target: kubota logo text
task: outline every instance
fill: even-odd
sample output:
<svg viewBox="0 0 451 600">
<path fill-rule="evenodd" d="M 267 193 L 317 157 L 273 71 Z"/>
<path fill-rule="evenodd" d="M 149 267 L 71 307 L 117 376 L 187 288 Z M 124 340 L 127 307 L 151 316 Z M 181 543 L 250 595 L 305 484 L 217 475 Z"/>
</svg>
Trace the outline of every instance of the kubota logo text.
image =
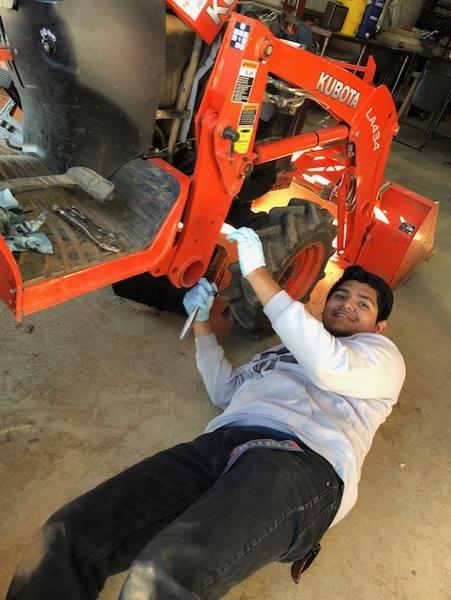
<svg viewBox="0 0 451 600">
<path fill-rule="evenodd" d="M 221 16 L 225 15 L 229 12 L 229 8 L 234 4 L 235 0 L 222 0 L 222 2 L 225 6 L 218 5 L 218 0 L 212 0 L 212 6 L 208 7 L 206 12 L 212 19 L 216 25 L 221 25 Z"/>
<path fill-rule="evenodd" d="M 326 95 L 343 103 L 352 108 L 357 108 L 360 96 L 360 93 L 355 89 L 339 80 L 324 72 L 321 73 L 315 88 Z"/>
</svg>

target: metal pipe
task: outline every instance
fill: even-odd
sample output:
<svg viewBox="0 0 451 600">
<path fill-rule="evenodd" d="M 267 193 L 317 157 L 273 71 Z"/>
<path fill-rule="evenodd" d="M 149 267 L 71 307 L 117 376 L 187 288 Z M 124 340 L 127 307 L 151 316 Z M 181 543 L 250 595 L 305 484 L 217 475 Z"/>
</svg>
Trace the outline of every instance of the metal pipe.
<svg viewBox="0 0 451 600">
<path fill-rule="evenodd" d="M 177 110 L 184 110 L 190 95 L 193 81 L 198 67 L 202 46 L 202 39 L 196 36 L 193 47 L 192 56 L 184 74 L 176 107 Z M 175 119 L 172 123 L 168 143 L 168 153 L 167 155 L 169 162 L 172 162 L 174 151 L 181 125 L 181 119 Z"/>
<path fill-rule="evenodd" d="M 322 146 L 347 140 L 349 136 L 349 128 L 345 125 L 336 125 L 326 129 L 301 134 L 285 139 L 262 144 L 257 144 L 255 148 L 257 155 L 257 159 L 255 165 L 264 163 L 291 155 L 296 152 L 305 150 L 309 150 L 317 146 Z"/>
<path fill-rule="evenodd" d="M 193 80 L 189 99 L 186 107 L 190 112 L 190 117 L 184 120 L 181 129 L 179 137 L 181 141 L 186 142 L 193 117 L 193 113 L 196 101 L 199 84 L 201 79 L 210 69 L 213 65 L 221 42 L 221 36 L 218 36 L 211 46 L 208 56 L 198 70 Z"/>
</svg>

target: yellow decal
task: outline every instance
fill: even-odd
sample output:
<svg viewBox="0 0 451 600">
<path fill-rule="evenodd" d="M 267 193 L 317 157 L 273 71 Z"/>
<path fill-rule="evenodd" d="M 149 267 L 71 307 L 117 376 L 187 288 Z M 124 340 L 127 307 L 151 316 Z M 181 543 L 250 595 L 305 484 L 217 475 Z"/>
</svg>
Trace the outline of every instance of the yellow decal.
<svg viewBox="0 0 451 600">
<path fill-rule="evenodd" d="M 254 128 L 252 127 L 239 127 L 237 130 L 240 136 L 238 141 L 234 145 L 234 151 L 240 154 L 246 154 L 248 151 L 252 136 Z"/>
</svg>

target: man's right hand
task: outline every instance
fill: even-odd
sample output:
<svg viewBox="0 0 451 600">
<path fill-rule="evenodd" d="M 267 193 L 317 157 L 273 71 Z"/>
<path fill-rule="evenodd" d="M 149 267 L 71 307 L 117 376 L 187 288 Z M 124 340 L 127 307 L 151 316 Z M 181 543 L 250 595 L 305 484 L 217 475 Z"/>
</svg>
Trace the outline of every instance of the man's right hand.
<svg viewBox="0 0 451 600">
<path fill-rule="evenodd" d="M 209 320 L 209 313 L 214 301 L 215 293 L 216 291 L 212 284 L 205 278 L 201 278 L 195 287 L 194 287 L 185 294 L 183 301 L 184 308 L 189 315 L 197 306 L 199 309 L 195 320 L 201 322 Z"/>
</svg>

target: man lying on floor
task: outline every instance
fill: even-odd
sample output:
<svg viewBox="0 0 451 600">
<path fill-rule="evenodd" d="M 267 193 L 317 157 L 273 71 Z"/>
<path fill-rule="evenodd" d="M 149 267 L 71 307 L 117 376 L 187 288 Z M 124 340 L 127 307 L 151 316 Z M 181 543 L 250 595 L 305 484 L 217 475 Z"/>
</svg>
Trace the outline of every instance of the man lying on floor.
<svg viewBox="0 0 451 600">
<path fill-rule="evenodd" d="M 233 370 L 210 327 L 209 312 L 213 303 L 212 285 L 204 279 L 184 296 L 187 312 L 200 307 L 194 327 L 197 349 L 197 365 L 213 403 L 224 411 L 206 427 L 206 433 L 191 442 L 183 443 L 145 459 L 60 509 L 51 517 L 24 558 L 12 583 L 6 600 L 91 600 L 97 598 L 108 576 L 121 571 L 130 570 L 119 597 L 123 600 L 211 600 L 223 597 L 231 587 L 271 561 L 293 562 L 309 555 L 330 525 L 342 519 L 355 503 L 362 464 L 378 427 L 384 422 L 396 402 L 406 374 L 403 359 L 396 346 L 383 335 L 393 303 L 392 291 L 383 280 L 357 266 L 349 267 L 328 294 L 321 323 L 311 316 L 300 302 L 294 301 L 268 273 L 259 237 L 250 229 L 242 228 L 229 235 L 237 243 L 241 270 L 255 291 L 282 344 L 260 354 L 243 367 Z"/>
</svg>

